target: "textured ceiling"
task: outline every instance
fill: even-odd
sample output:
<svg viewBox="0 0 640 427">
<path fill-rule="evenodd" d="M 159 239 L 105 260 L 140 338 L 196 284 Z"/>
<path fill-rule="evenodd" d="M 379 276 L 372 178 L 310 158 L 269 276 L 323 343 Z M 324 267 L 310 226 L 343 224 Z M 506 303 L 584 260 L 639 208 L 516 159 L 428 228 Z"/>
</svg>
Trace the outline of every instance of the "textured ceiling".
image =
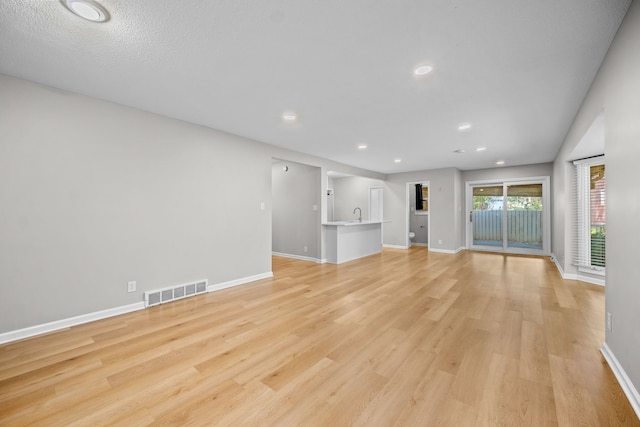
<svg viewBox="0 0 640 427">
<path fill-rule="evenodd" d="M 168 0 L 102 1 L 112 20 L 98 25 L 72 15 L 59 1 L 0 0 L 0 73 L 103 99 L 383 173 L 450 167 L 469 169 L 493 167 L 498 159 L 507 166 L 552 161 L 629 5 L 631 0 L 438 0 L 367 1 L 363 0 L 182 1 Z M 434 72 L 417 79 L 412 70 L 421 63 L 432 64 Z M 300 119 L 294 124 L 282 123 L 281 114 L 286 110 L 295 111 Z M 460 133 L 456 128 L 459 122 L 472 122 L 472 130 Z M 361 142 L 369 146 L 363 152 L 356 148 Z M 465 154 L 452 153 L 465 148 Z M 481 145 L 486 151 L 474 152 Z"/>
</svg>

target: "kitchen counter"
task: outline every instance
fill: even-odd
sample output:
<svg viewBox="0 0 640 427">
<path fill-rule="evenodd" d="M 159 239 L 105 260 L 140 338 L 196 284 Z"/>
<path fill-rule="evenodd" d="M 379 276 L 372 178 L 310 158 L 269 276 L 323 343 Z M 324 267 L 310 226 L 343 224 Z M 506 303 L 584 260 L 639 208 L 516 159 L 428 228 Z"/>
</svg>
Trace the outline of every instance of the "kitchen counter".
<svg viewBox="0 0 640 427">
<path fill-rule="evenodd" d="M 334 221 L 330 222 L 322 223 L 322 225 L 333 226 L 355 226 L 371 224 L 380 224 L 389 222 L 391 221 L 375 221 L 361 220 L 363 221 L 355 220 L 346 220 L 344 221 Z"/>
<path fill-rule="evenodd" d="M 338 221 L 328 222 L 321 224 L 325 227 L 326 247 L 326 259 L 330 263 L 338 264 L 367 256 L 381 252 L 382 240 L 382 236 L 381 232 L 382 224 L 391 221 L 365 221 L 352 220 L 350 221 Z"/>
</svg>

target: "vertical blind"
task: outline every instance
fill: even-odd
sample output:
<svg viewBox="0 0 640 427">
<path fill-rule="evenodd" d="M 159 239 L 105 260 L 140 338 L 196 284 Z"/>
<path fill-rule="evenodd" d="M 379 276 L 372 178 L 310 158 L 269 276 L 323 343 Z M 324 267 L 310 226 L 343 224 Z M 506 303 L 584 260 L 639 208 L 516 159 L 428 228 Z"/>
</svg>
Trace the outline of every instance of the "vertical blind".
<svg viewBox="0 0 640 427">
<path fill-rule="evenodd" d="M 574 264 L 579 267 L 596 271 L 603 271 L 606 264 L 605 237 L 606 233 L 606 184 L 604 155 L 592 158 L 575 161 L 575 182 L 572 186 L 575 190 L 574 211 L 576 224 L 574 242 Z"/>
</svg>

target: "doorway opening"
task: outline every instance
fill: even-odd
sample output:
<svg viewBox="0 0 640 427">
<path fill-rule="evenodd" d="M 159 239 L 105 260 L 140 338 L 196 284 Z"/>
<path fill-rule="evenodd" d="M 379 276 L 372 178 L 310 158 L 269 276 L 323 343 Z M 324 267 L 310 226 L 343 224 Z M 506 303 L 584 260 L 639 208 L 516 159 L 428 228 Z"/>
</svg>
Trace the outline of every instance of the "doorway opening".
<svg viewBox="0 0 640 427">
<path fill-rule="evenodd" d="M 321 222 L 319 206 L 321 206 L 321 168 L 313 166 L 274 158 L 272 164 L 272 255 L 322 263 L 321 230 Z"/>
<path fill-rule="evenodd" d="M 430 247 L 430 201 L 429 199 L 430 181 L 416 181 L 406 183 L 406 242 L 405 246 L 408 248 L 412 246 L 417 246 Z"/>
</svg>

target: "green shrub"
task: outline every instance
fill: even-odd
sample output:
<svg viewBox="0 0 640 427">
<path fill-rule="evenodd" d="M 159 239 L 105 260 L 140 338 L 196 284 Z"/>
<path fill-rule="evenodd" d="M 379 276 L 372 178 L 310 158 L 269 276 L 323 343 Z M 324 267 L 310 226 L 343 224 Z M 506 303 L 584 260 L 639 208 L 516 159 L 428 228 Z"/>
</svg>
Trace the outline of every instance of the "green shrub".
<svg viewBox="0 0 640 427">
<path fill-rule="evenodd" d="M 605 226 L 591 226 L 591 266 L 605 267 L 605 256 L 606 255 L 605 248 Z"/>
</svg>

